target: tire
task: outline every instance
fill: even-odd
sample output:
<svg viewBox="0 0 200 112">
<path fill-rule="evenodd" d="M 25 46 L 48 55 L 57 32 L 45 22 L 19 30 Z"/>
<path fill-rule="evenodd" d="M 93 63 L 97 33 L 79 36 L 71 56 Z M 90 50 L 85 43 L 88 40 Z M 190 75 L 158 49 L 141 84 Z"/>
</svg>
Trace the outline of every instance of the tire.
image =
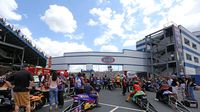
<svg viewBox="0 0 200 112">
<path fill-rule="evenodd" d="M 196 108 L 198 108 L 198 103 L 197 101 Z"/>
<path fill-rule="evenodd" d="M 31 111 L 35 111 L 36 110 L 36 106 L 35 102 L 32 102 L 31 105 Z"/>
<path fill-rule="evenodd" d="M 20 107 L 19 110 L 19 112 L 25 112 L 25 107 Z"/>
<path fill-rule="evenodd" d="M 44 97 L 41 98 L 42 104 L 43 107 L 46 103 L 46 98 Z"/>
</svg>

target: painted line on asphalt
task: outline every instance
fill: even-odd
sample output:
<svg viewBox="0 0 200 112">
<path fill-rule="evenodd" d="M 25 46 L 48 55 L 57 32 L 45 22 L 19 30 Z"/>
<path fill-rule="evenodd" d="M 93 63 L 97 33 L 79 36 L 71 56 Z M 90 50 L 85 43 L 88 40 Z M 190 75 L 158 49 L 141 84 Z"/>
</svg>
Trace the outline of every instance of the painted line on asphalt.
<svg viewBox="0 0 200 112">
<path fill-rule="evenodd" d="M 144 110 L 136 109 L 122 106 L 109 104 L 103 103 L 99 103 L 99 104 L 112 107 L 117 107 L 123 109 L 135 111 L 142 112 L 144 112 Z"/>
<path fill-rule="evenodd" d="M 65 100 L 64 103 L 72 101 L 74 99 L 69 99 L 71 100 Z M 42 107 L 48 107 L 50 105 L 48 104 L 47 104 Z M 55 105 L 55 103 L 52 104 Z"/>
<path fill-rule="evenodd" d="M 113 112 L 119 108 L 118 106 L 113 109 L 108 112 Z"/>
</svg>

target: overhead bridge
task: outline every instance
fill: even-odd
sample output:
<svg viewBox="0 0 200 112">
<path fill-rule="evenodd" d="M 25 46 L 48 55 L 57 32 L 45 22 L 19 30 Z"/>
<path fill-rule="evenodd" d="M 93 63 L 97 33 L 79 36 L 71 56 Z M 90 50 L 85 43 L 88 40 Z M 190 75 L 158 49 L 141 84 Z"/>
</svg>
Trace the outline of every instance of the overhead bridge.
<svg viewBox="0 0 200 112">
<path fill-rule="evenodd" d="M 132 50 L 124 49 L 123 52 L 78 52 L 64 53 L 64 55 L 62 56 L 56 57 L 52 57 L 52 69 L 59 70 L 69 70 L 69 66 L 72 65 L 86 65 L 86 69 L 88 70 L 93 69 L 93 65 L 121 65 L 123 69 L 124 70 L 138 72 L 147 72 L 149 68 L 148 61 L 148 53 Z"/>
</svg>

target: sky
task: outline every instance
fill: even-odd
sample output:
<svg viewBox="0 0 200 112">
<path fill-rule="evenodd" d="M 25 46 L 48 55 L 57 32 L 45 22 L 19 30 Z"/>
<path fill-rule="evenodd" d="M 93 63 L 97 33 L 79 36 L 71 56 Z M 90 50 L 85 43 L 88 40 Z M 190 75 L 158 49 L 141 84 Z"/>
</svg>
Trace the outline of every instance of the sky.
<svg viewBox="0 0 200 112">
<path fill-rule="evenodd" d="M 21 30 L 32 43 L 42 50 L 49 56 L 62 56 L 66 52 L 92 51 L 113 52 L 122 52 L 122 49 L 129 49 L 136 50 L 136 41 L 143 39 L 147 35 L 160 29 L 169 24 L 173 23 L 183 26 L 191 31 L 200 31 L 200 0 L 0 0 L 0 16 L 6 18 L 7 22 L 11 23 Z"/>
</svg>

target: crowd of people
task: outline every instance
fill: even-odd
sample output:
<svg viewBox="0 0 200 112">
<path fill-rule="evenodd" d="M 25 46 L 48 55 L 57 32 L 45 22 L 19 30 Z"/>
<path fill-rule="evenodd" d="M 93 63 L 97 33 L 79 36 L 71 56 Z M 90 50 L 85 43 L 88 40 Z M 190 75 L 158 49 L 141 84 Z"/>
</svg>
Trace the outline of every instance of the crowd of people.
<svg viewBox="0 0 200 112">
<path fill-rule="evenodd" d="M 55 109 L 62 108 L 64 105 L 64 97 L 66 94 L 73 95 L 85 93 L 97 100 L 95 101 L 96 105 L 99 106 L 98 99 L 98 94 L 101 89 L 113 91 L 117 88 L 121 89 L 124 96 L 128 93 L 129 94 L 126 100 L 128 102 L 132 98 L 134 101 L 134 95 L 139 91 L 144 91 L 144 93 L 147 89 L 153 88 L 156 93 L 156 101 L 160 97 L 167 92 L 175 94 L 175 96 L 178 100 L 178 91 L 180 88 L 182 96 L 191 100 L 196 100 L 194 94 L 194 89 L 200 89 L 195 83 L 196 82 L 189 77 L 164 77 L 152 80 L 145 80 L 144 78 L 140 78 L 135 74 L 131 79 L 125 74 L 121 75 L 116 73 L 115 77 L 110 77 L 106 75 L 99 77 L 92 74 L 89 76 L 83 73 L 71 74 L 67 77 L 64 72 L 58 72 L 54 71 L 49 74 L 44 75 L 43 73 L 38 76 L 39 82 L 35 85 L 33 75 L 24 68 L 24 69 L 20 71 L 14 72 L 9 71 L 6 76 L 5 81 L 8 86 L 14 91 L 12 95 L 14 99 L 15 105 L 15 112 L 18 112 L 21 106 L 25 106 L 27 112 L 30 112 L 30 90 L 35 89 L 43 91 L 46 90 L 44 95 L 48 103 L 49 103 L 50 111 L 52 111 L 52 107 L 55 102 Z"/>
<path fill-rule="evenodd" d="M 30 95 L 31 91 L 36 90 L 45 91 L 44 95 L 46 99 L 49 104 L 49 110 L 52 111 L 52 107 L 54 103 L 55 105 L 55 109 L 58 110 L 58 108 L 63 108 L 64 104 L 64 94 L 68 94 L 69 95 L 86 93 L 91 97 L 95 98 L 96 100 L 96 105 L 99 106 L 98 101 L 98 96 L 96 93 L 100 92 L 100 88 L 101 83 L 99 79 L 95 77 L 86 77 L 85 73 L 80 73 L 76 74 L 76 75 L 72 74 L 69 76 L 65 76 L 64 72 L 60 72 L 52 71 L 51 74 L 45 74 L 47 75 L 42 74 L 38 75 L 39 82 L 35 82 L 33 75 L 25 68 L 23 70 L 12 72 L 13 71 L 8 71 L 4 80 L 7 86 L 13 90 L 12 95 L 13 98 L 15 103 L 15 112 L 19 112 L 19 108 L 23 106 L 25 107 L 27 112 L 31 112 L 30 105 Z M 68 92 L 67 90 L 71 90 L 73 88 L 72 92 Z"/>
<path fill-rule="evenodd" d="M 199 90 L 199 85 L 198 87 L 195 83 L 195 79 L 190 77 L 179 77 L 174 76 L 170 77 L 167 77 L 160 79 L 156 81 L 158 91 L 156 95 L 156 99 L 154 100 L 158 100 L 159 97 L 162 97 L 162 94 L 168 93 L 173 94 L 174 94 L 174 95 L 176 99 L 180 99 L 179 97 L 181 94 L 181 96 L 182 98 L 194 101 L 196 101 L 195 95 L 194 94 L 194 90 Z M 179 94 L 180 94 L 179 96 L 178 94 Z"/>
</svg>

